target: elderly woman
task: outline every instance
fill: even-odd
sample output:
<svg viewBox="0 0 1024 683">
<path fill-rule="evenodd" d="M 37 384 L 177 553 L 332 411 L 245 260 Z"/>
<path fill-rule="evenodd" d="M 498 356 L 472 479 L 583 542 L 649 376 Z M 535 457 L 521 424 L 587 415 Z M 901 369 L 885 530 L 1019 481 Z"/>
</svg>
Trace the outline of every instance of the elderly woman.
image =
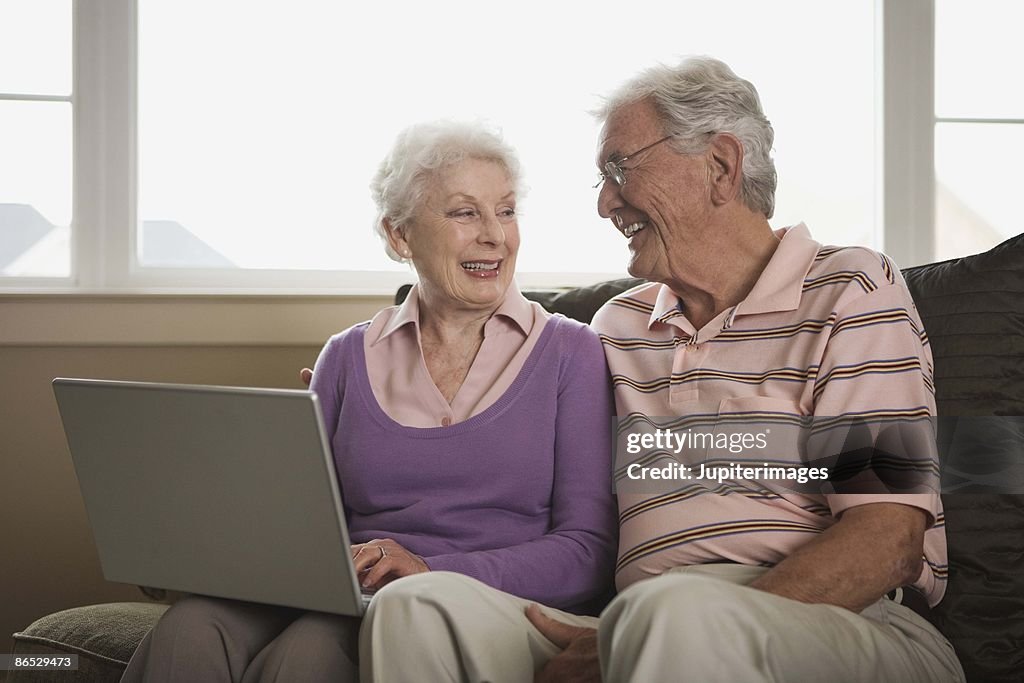
<svg viewBox="0 0 1024 683">
<path fill-rule="evenodd" d="M 520 239 L 516 211 L 520 168 L 512 151 L 495 135 L 477 126 L 443 123 L 413 126 L 401 134 L 371 185 L 379 213 L 376 227 L 391 258 L 411 263 L 419 279 L 404 303 L 330 338 L 316 363 L 311 386 L 321 400 L 349 526 L 354 560 L 366 587 L 375 590 L 410 574 L 456 572 L 521 598 L 575 611 L 607 591 L 614 559 L 616 522 L 610 482 L 609 419 L 612 413 L 607 368 L 598 338 L 587 326 L 548 313 L 522 296 L 513 280 Z M 134 655 L 123 680 L 357 681 L 360 619 L 191 596 L 172 607 Z M 373 634 L 362 633 L 365 648 Z"/>
</svg>

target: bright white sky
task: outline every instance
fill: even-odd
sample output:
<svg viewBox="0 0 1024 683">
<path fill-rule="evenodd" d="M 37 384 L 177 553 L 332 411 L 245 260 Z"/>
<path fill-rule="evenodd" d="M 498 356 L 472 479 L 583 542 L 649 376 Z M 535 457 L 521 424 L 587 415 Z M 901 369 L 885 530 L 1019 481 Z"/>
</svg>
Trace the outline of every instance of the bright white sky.
<svg viewBox="0 0 1024 683">
<path fill-rule="evenodd" d="M 821 240 L 879 244 L 873 225 L 873 3 L 772 2 L 668 3 L 661 0 L 622 2 L 492 4 L 457 0 L 441 2 L 343 3 L 303 0 L 286 5 L 237 0 L 164 2 L 141 0 L 140 96 L 141 214 L 144 218 L 177 220 L 241 264 L 377 270 L 389 264 L 369 229 L 374 214 L 367 184 L 398 130 L 412 122 L 441 117 L 482 118 L 499 125 L 520 153 L 531 191 L 521 210 L 521 270 L 620 271 L 624 263 L 624 243 L 614 230 L 597 216 L 594 157 L 597 128 L 587 113 L 601 94 L 645 66 L 691 53 L 715 54 L 759 87 L 768 114 L 776 127 L 776 154 L 781 180 L 776 225 L 806 220 Z M 824 170 L 822 151 L 835 148 L 845 161 Z"/>
<path fill-rule="evenodd" d="M 32 204 L 55 225 L 68 225 L 71 218 L 71 106 L 67 102 L 0 101 L 0 202 Z M 69 96 L 71 91 L 71 0 L 0 0 L 0 93 L 60 95 Z"/>
<path fill-rule="evenodd" d="M 1024 23 L 1024 3 L 1017 0 L 936 0 L 936 117 L 1024 119 L 1024 59 L 1020 31 Z M 1021 178 L 1020 161 L 1024 156 L 1024 124 L 1000 124 L 939 123 L 936 128 L 935 164 L 937 180 L 982 221 L 997 238 L 1009 238 L 1022 230 L 1019 205 Z M 963 255 L 951 252 L 938 244 L 939 258 Z M 956 226 L 968 231 L 971 226 Z"/>
<path fill-rule="evenodd" d="M 178 221 L 241 266 L 372 270 L 394 268 L 369 230 L 373 216 L 368 181 L 398 130 L 412 122 L 441 117 L 482 118 L 497 124 L 520 153 L 531 192 L 521 207 L 521 270 L 620 272 L 626 255 L 621 237 L 596 215 L 594 150 L 597 128 L 587 113 L 604 93 L 643 67 L 689 54 L 713 54 L 757 86 L 776 133 L 775 155 L 780 177 L 775 226 L 804 220 L 823 243 L 882 245 L 875 223 L 874 3 L 861 0 L 822 3 L 816 0 L 726 0 L 716 3 L 617 2 L 492 4 L 464 1 L 347 3 L 325 0 L 262 1 L 140 0 L 140 218 Z M 995 0 L 937 0 L 937 115 L 1024 117 L 1024 90 L 1017 85 L 1024 63 L 1016 31 L 1024 22 L 1024 3 Z M 67 225 L 71 214 L 70 107 L 65 103 L 0 102 L 0 202 L 31 203 L 56 225 Z M 951 124 L 938 127 L 936 162 L 939 181 L 1007 237 L 1016 231 L 1016 166 L 1024 151 L 1024 128 Z M 70 87 L 70 0 L 0 0 L 0 93 L 68 94 Z"/>
</svg>

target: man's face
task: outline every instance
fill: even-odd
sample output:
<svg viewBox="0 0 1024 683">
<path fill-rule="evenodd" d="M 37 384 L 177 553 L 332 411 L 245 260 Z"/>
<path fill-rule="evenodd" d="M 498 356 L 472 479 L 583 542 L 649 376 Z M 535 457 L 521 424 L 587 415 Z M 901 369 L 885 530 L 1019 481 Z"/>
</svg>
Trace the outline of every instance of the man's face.
<svg viewBox="0 0 1024 683">
<path fill-rule="evenodd" d="M 618 231 L 627 239 L 630 252 L 629 273 L 636 277 L 665 282 L 677 278 L 709 248 L 705 234 L 711 208 L 708 166 L 705 153 L 683 154 L 674 150 L 669 141 L 637 154 L 633 153 L 666 136 L 653 105 L 645 99 L 622 108 L 607 120 L 600 137 L 597 159 L 598 169 L 603 171 L 605 162 L 629 156 L 622 164 L 626 181 L 621 187 L 611 178 L 604 180 L 598 199 L 598 211 L 602 217 L 610 218 Z"/>
</svg>

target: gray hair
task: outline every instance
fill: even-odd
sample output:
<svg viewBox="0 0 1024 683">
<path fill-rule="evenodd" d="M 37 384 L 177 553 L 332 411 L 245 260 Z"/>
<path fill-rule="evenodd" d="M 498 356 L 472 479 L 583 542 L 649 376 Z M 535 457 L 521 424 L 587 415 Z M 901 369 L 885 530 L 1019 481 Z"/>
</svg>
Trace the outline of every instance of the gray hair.
<svg viewBox="0 0 1024 683">
<path fill-rule="evenodd" d="M 681 152 L 703 152 L 712 133 L 730 133 L 741 141 L 744 153 L 740 199 L 751 210 L 762 212 L 768 219 L 773 216 L 777 178 L 774 162 L 770 155 L 774 137 L 772 126 L 764 114 L 757 91 L 751 83 L 738 77 L 724 62 L 710 57 L 687 57 L 678 66 L 672 67 L 662 64 L 645 70 L 607 97 L 594 115 L 604 123 L 622 107 L 649 98 L 657 110 L 666 134 L 674 137 L 672 144 Z"/>
<path fill-rule="evenodd" d="M 502 138 L 499 132 L 490 129 L 483 124 L 451 121 L 446 120 L 412 125 L 399 133 L 392 148 L 380 165 L 370 185 L 372 195 L 378 211 L 373 227 L 383 242 L 388 256 L 395 261 L 405 261 L 389 244 L 384 223 L 386 218 L 395 227 L 406 227 L 423 198 L 426 187 L 433 174 L 468 159 L 477 159 L 496 162 L 504 168 L 517 192 L 521 194 L 521 167 L 515 152 Z"/>
</svg>

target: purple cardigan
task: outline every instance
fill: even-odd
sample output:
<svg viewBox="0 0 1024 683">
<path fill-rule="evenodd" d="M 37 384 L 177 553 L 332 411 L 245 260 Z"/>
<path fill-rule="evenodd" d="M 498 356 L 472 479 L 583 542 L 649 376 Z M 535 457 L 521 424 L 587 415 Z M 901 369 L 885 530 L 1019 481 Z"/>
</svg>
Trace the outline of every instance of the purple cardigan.
<svg viewBox="0 0 1024 683">
<path fill-rule="evenodd" d="M 318 359 L 311 387 L 321 401 L 353 544 L 390 537 L 424 559 L 431 569 L 463 573 L 503 591 L 558 608 L 577 606 L 606 592 L 610 587 L 616 549 L 617 521 L 611 481 L 612 406 L 609 377 L 599 338 L 589 327 L 560 316 L 552 316 L 512 386 L 490 408 L 451 427 L 416 428 L 399 425 L 380 409 L 368 382 L 364 352 L 365 322 L 330 338 Z"/>
</svg>

